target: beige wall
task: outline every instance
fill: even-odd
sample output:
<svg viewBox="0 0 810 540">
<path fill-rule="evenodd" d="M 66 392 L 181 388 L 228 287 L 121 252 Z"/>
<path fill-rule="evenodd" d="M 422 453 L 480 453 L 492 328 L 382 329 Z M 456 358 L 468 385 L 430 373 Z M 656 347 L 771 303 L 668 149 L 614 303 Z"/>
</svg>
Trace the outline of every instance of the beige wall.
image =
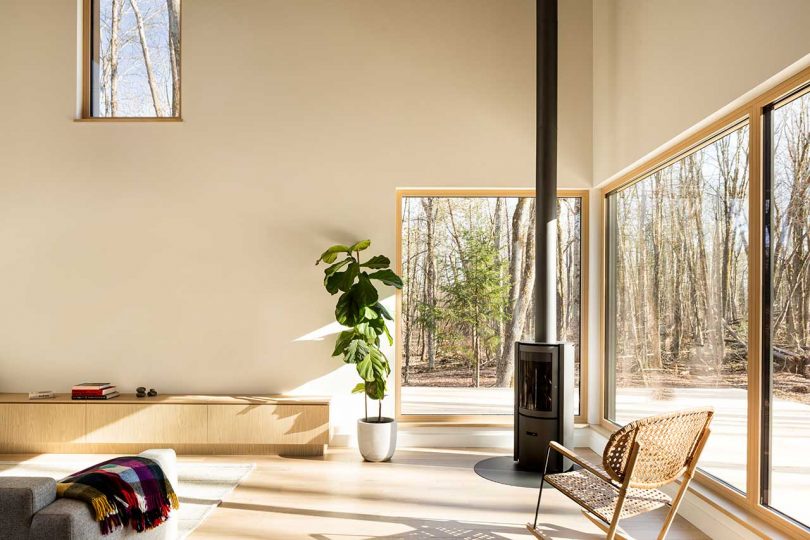
<svg viewBox="0 0 810 540">
<path fill-rule="evenodd" d="M 787 67 L 810 52 L 810 1 L 799 0 L 596 0 L 594 6 L 594 183 L 603 181 Z"/>
<path fill-rule="evenodd" d="M 558 36 L 558 177 L 561 187 L 586 188 L 592 186 L 593 108 L 593 0 L 560 0 L 558 8 L 559 29 Z"/>
<path fill-rule="evenodd" d="M 316 256 L 329 244 L 371 237 L 374 251 L 394 256 L 394 188 L 410 186 L 532 186 L 534 171 L 534 5 L 532 0 L 185 0 L 183 8 L 183 123 L 74 123 L 76 101 L 76 2 L 61 0 L 0 0 L 0 103 L 4 103 L 0 135 L 0 391 L 65 390 L 83 380 L 112 380 L 128 392 L 142 384 L 166 392 L 284 392 L 299 389 L 345 397 L 354 382 L 352 372 L 334 374 L 340 363 L 331 357 L 332 335 L 320 342 L 308 335 L 330 323 L 335 301 L 322 290 Z M 565 2 L 561 16 L 562 64 L 561 117 L 560 167 L 570 188 L 590 184 L 590 1 Z"/>
</svg>

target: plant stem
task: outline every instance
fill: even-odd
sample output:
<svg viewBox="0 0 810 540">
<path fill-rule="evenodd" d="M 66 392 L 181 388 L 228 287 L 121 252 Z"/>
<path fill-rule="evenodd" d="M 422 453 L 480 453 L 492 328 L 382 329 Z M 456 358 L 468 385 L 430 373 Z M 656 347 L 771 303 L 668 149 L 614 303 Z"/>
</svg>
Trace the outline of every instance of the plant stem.
<svg viewBox="0 0 810 540">
<path fill-rule="evenodd" d="M 368 422 L 368 397 L 366 393 L 364 391 L 365 416 L 365 422 Z"/>
<path fill-rule="evenodd" d="M 378 414 L 378 423 L 381 423 L 382 414 L 381 410 L 382 400 L 378 400 L 378 407 L 379 405 Z"/>
</svg>

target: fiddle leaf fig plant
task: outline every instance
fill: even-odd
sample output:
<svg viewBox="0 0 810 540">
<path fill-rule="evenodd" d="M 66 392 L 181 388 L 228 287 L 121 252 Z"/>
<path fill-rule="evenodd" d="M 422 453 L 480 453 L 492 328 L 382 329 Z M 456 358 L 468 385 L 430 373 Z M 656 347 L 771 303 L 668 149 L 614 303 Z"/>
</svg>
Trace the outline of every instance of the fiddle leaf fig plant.
<svg viewBox="0 0 810 540">
<path fill-rule="evenodd" d="M 329 265 L 324 271 L 324 287 L 332 296 L 340 293 L 335 310 L 335 319 L 346 328 L 337 336 L 333 356 L 342 356 L 345 363 L 354 364 L 362 381 L 353 388 L 354 393 L 364 392 L 366 398 L 378 401 L 379 408 L 378 421 L 382 421 L 381 402 L 386 392 L 386 380 L 391 371 L 390 364 L 380 348 L 381 336 L 385 336 L 390 346 L 394 341 L 385 322 L 394 319 L 379 301 L 379 294 L 374 282 L 401 289 L 403 285 L 401 278 L 390 269 L 390 259 L 380 254 L 361 262 L 361 253 L 371 246 L 370 240 L 363 240 L 351 245 L 335 245 L 328 248 L 316 261 L 316 266 L 322 262 Z M 368 408 L 366 403 L 366 419 L 368 422 Z"/>
</svg>

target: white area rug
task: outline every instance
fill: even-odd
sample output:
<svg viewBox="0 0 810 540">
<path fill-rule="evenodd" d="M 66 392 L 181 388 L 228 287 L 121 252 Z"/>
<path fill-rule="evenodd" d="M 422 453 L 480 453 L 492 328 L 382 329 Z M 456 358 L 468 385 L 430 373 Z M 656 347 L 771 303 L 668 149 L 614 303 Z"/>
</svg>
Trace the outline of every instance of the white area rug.
<svg viewBox="0 0 810 540">
<path fill-rule="evenodd" d="M 173 515 L 178 521 L 179 539 L 185 538 L 202 523 L 205 519 L 240 482 L 249 473 L 255 468 L 255 464 L 240 464 L 185 462 L 178 460 L 178 472 L 179 484 L 176 488 L 180 501 L 180 509 Z M 0 461 L 0 476 L 46 476 L 58 480 L 72 473 L 109 458 L 104 456 L 70 455 L 41 455 L 24 462 Z"/>
</svg>

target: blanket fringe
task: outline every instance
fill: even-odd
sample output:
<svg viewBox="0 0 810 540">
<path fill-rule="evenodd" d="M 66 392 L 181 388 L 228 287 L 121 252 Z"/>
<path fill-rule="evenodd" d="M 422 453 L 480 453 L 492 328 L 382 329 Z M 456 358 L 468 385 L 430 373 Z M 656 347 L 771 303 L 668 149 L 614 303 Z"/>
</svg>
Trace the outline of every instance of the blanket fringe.
<svg viewBox="0 0 810 540">
<path fill-rule="evenodd" d="M 107 497 L 97 497 L 90 500 L 94 510 L 95 520 L 98 521 L 102 521 L 113 515 L 117 515 L 117 508 L 111 505 Z"/>
<path fill-rule="evenodd" d="M 171 508 L 175 510 L 179 509 L 180 503 L 179 505 L 179 500 L 176 494 L 173 490 L 172 490 L 168 492 L 168 497 L 171 504 Z"/>
</svg>

